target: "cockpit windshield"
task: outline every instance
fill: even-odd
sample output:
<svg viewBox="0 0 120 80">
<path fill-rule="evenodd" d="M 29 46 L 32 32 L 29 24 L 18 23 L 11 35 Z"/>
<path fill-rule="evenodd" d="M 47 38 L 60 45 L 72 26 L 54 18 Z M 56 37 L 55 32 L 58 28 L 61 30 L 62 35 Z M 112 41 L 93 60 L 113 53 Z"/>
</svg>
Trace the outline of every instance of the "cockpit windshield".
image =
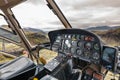
<svg viewBox="0 0 120 80">
<path fill-rule="evenodd" d="M 29 0 L 12 8 L 13 14 L 14 12 L 15 16 L 19 22 L 25 33 L 28 39 L 32 45 L 35 45 L 43 43 L 49 42 L 49 40 L 47 34 L 50 31 L 60 29 L 64 29 L 64 27 L 57 17 L 53 14 L 53 12 L 49 9 L 44 1 L 45 0 L 39 0 L 31 1 L 33 0 Z"/>
<path fill-rule="evenodd" d="M 43 1 L 45 0 L 34 0 L 36 1 L 32 0 L 29 0 L 25 2 L 21 4 L 20 4 L 17 6 L 13 8 L 12 9 L 15 15 L 19 22 L 20 22 L 21 26 L 22 27 L 26 29 L 32 28 L 37 29 L 39 29 L 47 32 L 53 30 L 65 28 L 64 27 L 60 22 L 58 18 L 54 15 L 52 11 L 50 11 L 45 2 Z"/>
<path fill-rule="evenodd" d="M 120 45 L 120 40 L 119 36 L 120 32 L 120 14 L 119 16 L 120 11 L 119 0 L 99 0 L 101 1 L 97 0 L 68 0 L 70 1 L 64 0 L 55 0 L 55 1 L 58 5 L 64 14 L 65 15 L 72 26 L 74 28 L 79 28 L 91 31 L 100 36 L 105 44 L 113 46 L 117 46 Z M 115 35 L 116 33 L 116 37 Z"/>
<path fill-rule="evenodd" d="M 92 27 L 107 26 L 111 27 L 118 26 L 120 25 L 119 20 L 120 22 L 120 20 L 119 16 L 120 18 L 119 12 L 120 14 L 119 2 L 120 2 L 119 0 L 115 0 L 115 2 L 112 0 L 99 0 L 101 1 L 97 0 L 72 0 L 66 1 L 68 0 L 55 0 L 58 5 L 61 9 L 67 18 L 70 22 L 72 26 L 72 27 L 77 28 L 87 28 Z"/>
<path fill-rule="evenodd" d="M 11 29 L 7 19 L 4 15 L 5 14 L 0 14 L 0 39 L 3 38 L 1 39 L 5 38 L 4 39 L 12 42 L 19 43 L 21 42 L 20 37 L 19 39 L 18 35 L 16 35 L 14 31 L 13 32 L 12 27 Z"/>
<path fill-rule="evenodd" d="M 100 1 L 96 0 L 89 1 L 91 0 L 82 0 L 84 1 L 76 0 L 68 0 L 70 1 L 64 0 L 55 0 L 55 1 L 60 8 L 63 13 L 66 17 L 73 28 L 76 28 L 88 30 L 100 36 L 105 44 L 108 44 L 114 46 L 119 46 L 120 44 L 120 42 L 117 40 L 120 40 L 119 36 L 120 30 L 120 14 L 119 16 L 120 11 L 119 4 L 119 0 L 114 1 L 112 0 L 108 1 L 110 0 L 103 1 L 103 0 Z M 38 36 L 38 33 L 35 32 L 41 32 L 39 33 L 43 35 L 39 36 L 42 40 L 38 39 L 35 40 L 30 42 L 37 44 L 40 43 L 49 42 L 48 38 L 46 35 L 49 31 L 61 29 L 63 29 L 65 28 L 58 18 L 54 14 L 47 6 L 46 0 L 29 0 L 25 2 L 12 8 L 13 13 L 14 11 L 15 16 L 26 33 L 26 34 L 30 33 L 32 34 L 28 35 L 28 38 L 35 38 L 30 36 Z M 42 39 L 43 37 L 44 39 Z M 36 34 L 33 34 L 34 33 Z M 36 42 L 37 40 L 37 43 Z M 109 43 L 110 42 L 112 43 Z"/>
</svg>

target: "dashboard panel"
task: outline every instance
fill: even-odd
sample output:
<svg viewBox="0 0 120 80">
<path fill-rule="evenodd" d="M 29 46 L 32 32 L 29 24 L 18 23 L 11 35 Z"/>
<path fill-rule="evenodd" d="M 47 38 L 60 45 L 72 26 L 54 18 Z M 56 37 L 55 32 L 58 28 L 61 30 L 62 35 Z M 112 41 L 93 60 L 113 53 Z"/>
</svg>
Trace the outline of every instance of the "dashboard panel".
<svg viewBox="0 0 120 80">
<path fill-rule="evenodd" d="M 84 30 L 78 29 L 61 29 L 63 30 L 58 30 L 49 32 L 49 36 L 51 43 L 51 49 L 58 52 L 59 53 L 70 54 L 74 57 L 76 57 L 85 61 L 94 63 L 96 64 L 100 62 L 101 50 L 101 46 L 100 39 L 94 34 L 90 32 Z"/>
</svg>

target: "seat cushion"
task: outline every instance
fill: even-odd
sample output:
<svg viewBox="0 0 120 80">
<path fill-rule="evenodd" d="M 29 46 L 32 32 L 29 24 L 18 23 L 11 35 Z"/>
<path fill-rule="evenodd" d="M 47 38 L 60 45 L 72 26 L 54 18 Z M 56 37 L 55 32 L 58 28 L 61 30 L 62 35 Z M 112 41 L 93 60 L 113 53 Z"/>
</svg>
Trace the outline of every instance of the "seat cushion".
<svg viewBox="0 0 120 80">
<path fill-rule="evenodd" d="M 5 65 L 0 66 L 0 79 L 10 79 L 8 78 L 13 77 L 18 74 L 21 73 L 21 72 L 26 70 L 30 68 L 35 66 L 35 64 L 28 58 L 22 56 L 20 57 L 19 57 L 15 59 L 14 60 L 4 64 Z"/>
</svg>

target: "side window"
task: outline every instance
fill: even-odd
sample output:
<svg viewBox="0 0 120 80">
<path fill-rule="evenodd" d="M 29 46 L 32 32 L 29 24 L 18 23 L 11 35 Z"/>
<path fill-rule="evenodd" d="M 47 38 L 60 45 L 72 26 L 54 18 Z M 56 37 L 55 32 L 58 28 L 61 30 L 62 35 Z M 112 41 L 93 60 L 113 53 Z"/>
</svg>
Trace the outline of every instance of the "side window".
<svg viewBox="0 0 120 80">
<path fill-rule="evenodd" d="M 20 38 L 18 36 L 18 34 L 17 36 L 9 26 L 6 19 L 5 20 L 4 15 L 0 14 L 0 37 L 11 40 L 12 41 L 18 43 L 20 43 Z"/>
<path fill-rule="evenodd" d="M 21 47 L 17 45 L 12 43 L 0 38 L 0 64 L 3 63 L 7 62 L 19 56 L 21 56 L 24 49 Z"/>
<path fill-rule="evenodd" d="M 20 44 L 20 38 L 12 32 L 11 28 L 8 26 L 8 24 L 5 19 L 4 16 L 3 17 L 1 13 L 0 16 L 0 64 L 3 63 L 4 63 L 13 59 L 17 57 L 22 55 L 23 48 L 17 45 Z"/>
<path fill-rule="evenodd" d="M 0 28 L 7 29 L 7 30 L 12 32 L 13 31 L 9 28 L 8 24 L 5 19 L 2 15 L 1 13 L 0 16 Z"/>
</svg>

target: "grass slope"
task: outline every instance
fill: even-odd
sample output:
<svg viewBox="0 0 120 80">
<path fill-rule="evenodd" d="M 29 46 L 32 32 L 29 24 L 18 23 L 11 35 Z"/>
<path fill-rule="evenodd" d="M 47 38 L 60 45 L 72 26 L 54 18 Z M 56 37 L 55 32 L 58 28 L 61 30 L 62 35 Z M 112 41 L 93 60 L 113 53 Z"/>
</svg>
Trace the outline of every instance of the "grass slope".
<svg viewBox="0 0 120 80">
<path fill-rule="evenodd" d="M 49 40 L 47 36 L 47 35 L 40 33 L 42 32 L 34 33 L 30 32 L 28 33 L 27 31 L 26 35 L 31 44 L 35 45 L 36 44 L 44 43 L 49 42 Z"/>
<path fill-rule="evenodd" d="M 120 46 L 120 28 L 118 28 L 118 29 L 106 31 L 92 31 L 101 37 L 103 41 L 104 42 L 108 45 L 115 46 Z"/>
</svg>

